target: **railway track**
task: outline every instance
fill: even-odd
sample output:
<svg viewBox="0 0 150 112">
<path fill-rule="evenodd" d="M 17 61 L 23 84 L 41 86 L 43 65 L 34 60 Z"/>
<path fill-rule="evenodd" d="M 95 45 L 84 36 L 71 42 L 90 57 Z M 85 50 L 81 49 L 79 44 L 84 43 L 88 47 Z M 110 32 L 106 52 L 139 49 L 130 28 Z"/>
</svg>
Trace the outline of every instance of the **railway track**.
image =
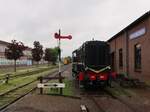
<svg viewBox="0 0 150 112">
<path fill-rule="evenodd" d="M 40 72 L 46 71 L 50 69 L 56 68 L 58 66 L 52 66 L 54 67 L 44 68 L 40 68 L 39 70 L 27 71 L 26 72 L 14 75 L 15 74 L 12 75 L 11 73 L 9 79 L 12 79 L 22 77 L 34 75 L 36 73 L 37 74 L 38 73 L 42 73 Z M 6 77 L 4 76 L 0 76 L 0 81 L 1 83 L 6 80 Z"/>
<path fill-rule="evenodd" d="M 10 105 L 23 97 L 32 92 L 35 90 L 36 90 L 37 86 L 36 88 L 38 81 L 39 80 L 34 80 L 30 82 L 21 86 L 15 88 L 0 95 L 0 111 L 4 110 L 4 109 Z M 58 70 L 56 70 L 51 73 L 47 75 L 44 76 L 58 76 Z M 64 72 L 68 67 L 69 66 L 65 66 L 62 68 L 62 72 Z"/>
<path fill-rule="evenodd" d="M 113 94 L 113 93 L 106 89 L 102 89 L 102 90 L 94 92 L 92 91 L 85 91 L 83 92 L 82 90 L 81 94 L 81 98 L 84 97 L 84 99 L 87 99 L 94 104 L 94 107 L 92 108 L 97 108 L 97 111 L 100 112 L 107 112 L 109 111 L 105 109 L 102 104 L 99 103 L 104 101 L 100 99 L 103 98 L 109 98 L 113 100 L 117 100 L 121 105 L 123 105 L 131 111 L 128 112 L 137 112 L 136 108 L 133 107 L 126 102 L 124 100 L 117 96 Z M 85 107 L 87 108 L 85 112 L 93 112 L 90 106 L 85 103 Z M 108 106 L 111 104 L 107 104 Z M 114 111 L 112 110 L 112 112 L 116 112 Z M 109 112 L 111 112 L 110 110 Z"/>
<path fill-rule="evenodd" d="M 83 100 L 87 100 L 89 101 L 85 101 L 85 105 L 86 109 L 87 110 L 82 112 L 93 112 L 93 108 L 97 109 L 94 111 L 103 112 L 107 112 L 100 106 L 102 105 L 99 105 L 97 100 L 94 99 L 98 97 L 102 97 L 106 96 L 105 92 L 103 91 L 98 91 L 97 89 L 95 90 L 94 88 L 94 90 L 90 88 L 88 91 L 88 89 L 86 90 L 81 90 L 81 94 L 80 92 L 81 98 L 83 98 Z M 91 108 L 89 104 L 86 104 L 88 102 L 90 102 L 91 105 L 91 103 L 95 106 Z"/>
<path fill-rule="evenodd" d="M 105 93 L 109 95 L 113 98 L 117 100 L 121 103 L 125 105 L 133 112 L 137 112 L 137 110 L 125 101 L 119 97 L 113 94 L 113 93 L 106 89 L 104 89 Z"/>
</svg>

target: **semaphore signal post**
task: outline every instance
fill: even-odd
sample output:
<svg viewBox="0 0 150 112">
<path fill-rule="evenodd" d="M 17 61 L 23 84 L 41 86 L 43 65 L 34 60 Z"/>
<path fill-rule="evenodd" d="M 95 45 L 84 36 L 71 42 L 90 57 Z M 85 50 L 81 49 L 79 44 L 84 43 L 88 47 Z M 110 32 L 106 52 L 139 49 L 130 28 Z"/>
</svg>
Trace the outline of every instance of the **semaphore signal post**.
<svg viewBox="0 0 150 112">
<path fill-rule="evenodd" d="M 59 55 L 59 75 L 60 79 L 59 77 L 59 82 L 62 83 L 62 79 L 61 76 L 62 78 L 61 73 L 61 39 L 70 39 L 68 40 L 72 39 L 72 36 L 71 35 L 65 36 L 61 36 L 61 30 L 59 28 L 59 33 L 55 33 L 54 35 L 55 39 L 58 39 L 58 47 L 59 51 L 58 49 Z M 63 90 L 62 92 L 62 88 L 60 88 L 60 94 L 62 94 Z"/>
</svg>

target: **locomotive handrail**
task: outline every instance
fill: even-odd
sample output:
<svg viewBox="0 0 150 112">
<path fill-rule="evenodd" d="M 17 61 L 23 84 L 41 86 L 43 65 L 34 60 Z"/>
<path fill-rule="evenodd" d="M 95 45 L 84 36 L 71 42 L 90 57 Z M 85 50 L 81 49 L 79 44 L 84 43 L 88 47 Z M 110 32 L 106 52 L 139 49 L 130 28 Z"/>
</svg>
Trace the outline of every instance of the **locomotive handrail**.
<svg viewBox="0 0 150 112">
<path fill-rule="evenodd" d="M 108 69 L 110 70 L 112 68 L 109 66 L 106 67 L 99 70 L 95 70 L 91 68 L 87 67 L 86 66 L 85 70 L 90 70 L 96 73 L 99 73 L 104 71 Z"/>
</svg>

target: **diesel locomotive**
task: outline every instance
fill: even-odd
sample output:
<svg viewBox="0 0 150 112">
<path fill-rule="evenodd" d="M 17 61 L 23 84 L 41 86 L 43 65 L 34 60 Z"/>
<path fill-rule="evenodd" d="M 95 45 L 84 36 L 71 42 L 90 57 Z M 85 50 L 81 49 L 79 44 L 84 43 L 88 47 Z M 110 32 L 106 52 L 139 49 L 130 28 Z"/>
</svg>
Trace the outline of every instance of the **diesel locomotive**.
<svg viewBox="0 0 150 112">
<path fill-rule="evenodd" d="M 100 41 L 86 41 L 86 42 L 82 44 L 82 46 L 78 49 L 74 50 L 72 53 L 72 62 L 73 60 L 72 67 L 72 74 L 75 79 L 78 80 L 80 87 L 87 86 L 106 86 L 111 84 L 111 72 L 109 52 L 109 46 L 106 42 Z"/>
</svg>

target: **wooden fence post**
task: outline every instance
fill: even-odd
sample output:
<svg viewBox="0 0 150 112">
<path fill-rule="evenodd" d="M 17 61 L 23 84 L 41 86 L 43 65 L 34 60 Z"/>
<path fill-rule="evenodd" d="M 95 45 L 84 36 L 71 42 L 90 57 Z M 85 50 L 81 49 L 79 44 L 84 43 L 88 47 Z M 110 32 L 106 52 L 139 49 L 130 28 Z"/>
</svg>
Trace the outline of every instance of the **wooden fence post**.
<svg viewBox="0 0 150 112">
<path fill-rule="evenodd" d="M 43 81 L 43 77 L 40 77 L 40 82 L 42 85 Z M 40 88 L 40 94 L 43 94 L 43 88 Z"/>
<path fill-rule="evenodd" d="M 62 76 L 61 77 L 61 72 L 59 72 L 59 82 L 62 83 L 63 83 Z M 63 93 L 63 89 L 61 87 L 60 89 L 60 95 L 64 94 Z"/>
</svg>

